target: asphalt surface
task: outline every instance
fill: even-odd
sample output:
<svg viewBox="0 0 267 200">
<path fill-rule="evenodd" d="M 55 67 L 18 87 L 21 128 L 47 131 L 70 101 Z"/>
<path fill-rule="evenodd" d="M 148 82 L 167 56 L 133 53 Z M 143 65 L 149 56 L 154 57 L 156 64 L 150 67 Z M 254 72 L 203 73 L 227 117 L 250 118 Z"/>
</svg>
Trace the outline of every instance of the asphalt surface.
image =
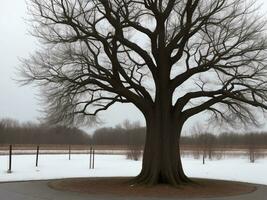
<svg viewBox="0 0 267 200">
<path fill-rule="evenodd" d="M 48 181 L 33 181 L 29 182 L 22 182 L 4 183 L 0 183 L 0 200 L 160 200 L 158 199 L 165 200 L 171 200 L 171 198 L 159 198 L 123 197 L 117 197 L 105 195 L 91 195 L 71 192 L 59 191 L 52 189 L 47 186 Z M 256 185 L 257 189 L 255 192 L 238 196 L 227 197 L 219 198 L 194 198 L 191 200 L 267 200 L 267 186 L 260 185 Z M 187 200 L 184 198 L 174 198 L 180 200 Z"/>
</svg>

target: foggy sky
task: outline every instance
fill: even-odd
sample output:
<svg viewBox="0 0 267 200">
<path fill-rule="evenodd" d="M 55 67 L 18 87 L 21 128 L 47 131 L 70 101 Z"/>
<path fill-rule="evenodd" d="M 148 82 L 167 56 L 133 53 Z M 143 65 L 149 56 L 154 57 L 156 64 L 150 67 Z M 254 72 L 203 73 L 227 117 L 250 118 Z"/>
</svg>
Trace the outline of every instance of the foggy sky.
<svg viewBox="0 0 267 200">
<path fill-rule="evenodd" d="M 42 106 L 38 102 L 38 88 L 26 86 L 20 87 L 18 83 L 13 79 L 18 79 L 18 75 L 16 69 L 20 64 L 19 58 L 26 58 L 37 49 L 37 41 L 26 31 L 31 27 L 26 23 L 27 13 L 26 4 L 24 0 L 0 0 L 0 118 L 13 118 L 19 120 L 20 122 L 33 121 L 37 122 L 42 115 Z M 133 121 L 140 120 L 144 125 L 144 120 L 142 115 L 134 106 L 122 104 L 117 104 L 106 112 L 101 114 L 104 124 L 101 126 L 113 126 L 127 119 Z M 264 4 L 261 8 L 263 13 L 267 13 L 267 2 L 260 0 Z M 201 117 L 200 115 L 193 120 L 198 122 L 201 118 Z M 88 129 L 93 130 L 94 128 Z"/>
</svg>

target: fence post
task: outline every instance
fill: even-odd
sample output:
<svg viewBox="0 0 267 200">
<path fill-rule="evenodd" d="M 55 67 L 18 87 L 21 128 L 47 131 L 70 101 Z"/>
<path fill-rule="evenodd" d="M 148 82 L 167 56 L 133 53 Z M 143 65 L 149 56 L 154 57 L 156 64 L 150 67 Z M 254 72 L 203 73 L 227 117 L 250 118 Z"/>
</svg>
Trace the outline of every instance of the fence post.
<svg viewBox="0 0 267 200">
<path fill-rule="evenodd" d="M 39 153 L 39 145 L 37 146 L 36 157 L 36 167 L 38 167 L 38 163 Z"/>
<path fill-rule="evenodd" d="M 203 150 L 202 164 L 204 165 L 205 163 L 206 154 L 206 150 Z"/>
<path fill-rule="evenodd" d="M 90 155 L 89 168 L 90 170 L 92 167 L 92 147 L 90 147 Z"/>
<path fill-rule="evenodd" d="M 71 160 L 71 145 L 69 145 L 69 160 Z"/>
<path fill-rule="evenodd" d="M 12 145 L 9 145 L 9 168 L 7 172 L 8 173 L 12 173 Z"/>
<path fill-rule="evenodd" d="M 94 170 L 94 166 L 95 156 L 95 150 L 93 148 L 93 158 L 92 167 Z"/>
</svg>

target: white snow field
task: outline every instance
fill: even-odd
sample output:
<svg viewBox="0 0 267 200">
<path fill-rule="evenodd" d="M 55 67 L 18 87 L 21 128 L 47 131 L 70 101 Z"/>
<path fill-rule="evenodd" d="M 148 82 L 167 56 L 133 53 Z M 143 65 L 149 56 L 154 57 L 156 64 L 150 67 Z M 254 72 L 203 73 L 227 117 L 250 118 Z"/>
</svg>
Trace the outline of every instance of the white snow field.
<svg viewBox="0 0 267 200">
<path fill-rule="evenodd" d="M 96 155 L 95 160 L 95 169 L 89 169 L 89 154 L 76 154 L 72 155 L 71 160 L 68 160 L 68 155 L 45 155 L 41 154 L 39 157 L 39 166 L 35 167 L 35 155 L 14 155 L 12 158 L 12 173 L 7 173 L 8 165 L 8 156 L 0 156 L 0 182 L 35 180 L 80 177 L 110 177 L 117 176 L 121 177 L 126 176 L 135 176 L 140 172 L 141 166 L 141 161 L 137 161 L 127 160 L 124 155 Z M 267 185 L 267 159 L 258 160 L 254 163 L 249 163 L 248 158 L 225 158 L 221 160 L 211 160 L 213 161 L 206 160 L 206 164 L 204 166 L 201 159 L 197 160 L 190 157 L 186 157 L 182 159 L 184 169 L 187 175 L 191 177 L 206 178 L 238 181 L 262 184 Z"/>
</svg>

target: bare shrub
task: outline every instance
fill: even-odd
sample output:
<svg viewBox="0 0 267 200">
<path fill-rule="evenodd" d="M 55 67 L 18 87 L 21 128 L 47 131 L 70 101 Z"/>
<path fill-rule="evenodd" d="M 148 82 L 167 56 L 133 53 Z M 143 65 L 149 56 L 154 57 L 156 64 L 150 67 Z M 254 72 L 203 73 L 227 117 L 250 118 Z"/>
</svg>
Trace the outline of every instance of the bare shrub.
<svg viewBox="0 0 267 200">
<path fill-rule="evenodd" d="M 142 155 L 142 150 L 140 146 L 130 145 L 132 146 L 128 146 L 128 148 L 126 152 L 126 158 L 128 159 L 137 161 L 141 159 Z"/>
<path fill-rule="evenodd" d="M 222 150 L 218 150 L 220 151 L 217 151 L 213 153 L 213 157 L 215 157 L 215 159 L 220 160 L 224 157 L 224 151 Z"/>
<path fill-rule="evenodd" d="M 200 157 L 200 150 L 198 147 L 197 149 L 192 151 L 193 157 L 195 159 L 199 159 Z"/>
</svg>

